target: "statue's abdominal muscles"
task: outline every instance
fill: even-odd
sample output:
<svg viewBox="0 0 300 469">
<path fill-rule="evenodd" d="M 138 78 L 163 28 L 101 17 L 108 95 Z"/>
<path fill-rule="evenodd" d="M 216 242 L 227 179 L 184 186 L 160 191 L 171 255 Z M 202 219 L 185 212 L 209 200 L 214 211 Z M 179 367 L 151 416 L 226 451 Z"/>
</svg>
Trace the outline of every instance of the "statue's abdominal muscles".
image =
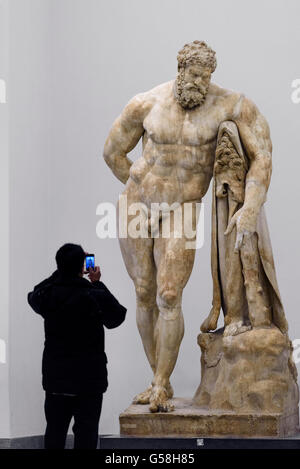
<svg viewBox="0 0 300 469">
<path fill-rule="evenodd" d="M 160 203 L 165 202 L 169 204 L 176 202 L 180 203 L 194 201 L 200 201 L 207 191 L 212 176 L 214 157 L 215 142 L 200 146 L 198 145 L 187 145 L 178 143 L 170 144 L 163 144 L 155 143 L 149 136 L 144 147 L 143 156 L 136 161 L 132 166 L 130 172 L 131 179 L 138 185 L 139 190 L 140 200 L 148 205 L 154 202 Z"/>
</svg>

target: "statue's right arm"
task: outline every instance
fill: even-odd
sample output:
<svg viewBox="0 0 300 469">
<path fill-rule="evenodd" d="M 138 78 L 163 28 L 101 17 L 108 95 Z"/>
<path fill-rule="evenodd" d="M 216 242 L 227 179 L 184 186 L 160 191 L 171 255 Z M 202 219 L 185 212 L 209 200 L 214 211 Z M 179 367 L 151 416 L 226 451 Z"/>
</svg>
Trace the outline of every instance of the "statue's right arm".
<svg viewBox="0 0 300 469">
<path fill-rule="evenodd" d="M 114 123 L 111 129 L 105 144 L 103 156 L 107 164 L 118 179 L 125 184 L 129 177 L 129 172 L 132 162 L 127 156 L 127 153 L 131 151 L 137 144 L 144 132 L 143 121 L 146 114 L 146 103 L 144 98 L 144 94 L 139 94 L 133 98 L 128 103 L 121 114 Z"/>
</svg>

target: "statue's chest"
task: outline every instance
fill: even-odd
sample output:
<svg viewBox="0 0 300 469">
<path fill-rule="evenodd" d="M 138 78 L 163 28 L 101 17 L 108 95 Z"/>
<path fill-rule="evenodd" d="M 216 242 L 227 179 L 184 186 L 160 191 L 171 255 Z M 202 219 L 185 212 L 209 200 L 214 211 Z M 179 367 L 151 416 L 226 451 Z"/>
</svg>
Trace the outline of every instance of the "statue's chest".
<svg viewBox="0 0 300 469">
<path fill-rule="evenodd" d="M 182 110 L 178 111 L 178 106 L 169 106 L 155 105 L 144 121 L 144 127 L 148 135 L 156 144 L 176 144 L 202 146 L 210 142 L 216 138 L 221 115 L 213 107 L 193 110 Z"/>
</svg>

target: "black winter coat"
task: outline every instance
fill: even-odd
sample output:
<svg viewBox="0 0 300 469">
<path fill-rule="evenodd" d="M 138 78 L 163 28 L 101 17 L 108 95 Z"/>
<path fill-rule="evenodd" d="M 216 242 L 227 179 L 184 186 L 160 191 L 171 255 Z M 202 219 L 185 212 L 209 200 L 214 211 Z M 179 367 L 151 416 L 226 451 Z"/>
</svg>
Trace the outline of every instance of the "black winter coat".
<svg viewBox="0 0 300 469">
<path fill-rule="evenodd" d="M 56 271 L 53 275 L 36 286 L 33 291 L 28 294 L 28 301 L 34 311 L 44 317 L 45 340 L 42 364 L 43 388 L 49 392 L 77 394 L 82 393 L 92 394 L 105 392 L 108 386 L 107 377 L 107 359 L 104 349 L 104 330 L 103 325 L 110 329 L 118 326 L 124 321 L 127 309 L 122 306 L 101 281 L 92 283 L 81 277 L 70 279 L 65 279 Z"/>
</svg>

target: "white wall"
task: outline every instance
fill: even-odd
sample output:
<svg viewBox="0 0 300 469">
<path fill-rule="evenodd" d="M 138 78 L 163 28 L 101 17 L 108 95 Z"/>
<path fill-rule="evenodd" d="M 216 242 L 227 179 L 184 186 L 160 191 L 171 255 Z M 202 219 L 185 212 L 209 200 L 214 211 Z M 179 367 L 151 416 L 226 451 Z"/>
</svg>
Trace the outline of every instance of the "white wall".
<svg viewBox="0 0 300 469">
<path fill-rule="evenodd" d="M 78 242 L 94 253 L 103 273 L 103 280 L 128 309 L 126 324 L 106 334 L 106 347 L 109 360 L 109 389 L 105 396 L 100 429 L 100 433 L 118 433 L 118 414 L 128 406 L 133 396 L 147 386 L 151 378 L 135 323 L 135 304 L 134 289 L 123 264 L 117 240 L 99 240 L 96 236 L 96 207 L 101 200 L 115 202 L 123 188 L 110 172 L 101 157 L 103 145 L 111 124 L 128 100 L 134 95 L 175 77 L 177 51 L 187 42 L 197 39 L 205 39 L 217 52 L 218 66 L 213 79 L 222 86 L 242 91 L 255 101 L 270 123 L 274 147 L 274 173 L 266 207 L 272 239 L 280 287 L 290 325 L 290 339 L 300 338 L 300 319 L 298 315 L 298 278 L 299 252 L 296 248 L 300 233 L 300 226 L 297 216 L 299 161 L 298 157 L 300 105 L 293 104 L 290 98 L 292 80 L 300 75 L 297 62 L 300 33 L 298 26 L 300 7 L 298 0 L 212 1 L 136 0 L 124 1 L 118 0 L 11 0 L 11 94 L 11 256 L 14 267 L 11 273 L 11 361 L 12 431 L 14 436 L 43 432 L 42 395 L 40 384 L 40 364 L 42 348 L 42 324 L 26 304 L 26 292 L 54 269 L 54 255 L 60 245 L 68 241 Z M 210 196 L 206 200 L 206 241 L 203 249 L 198 252 L 193 273 L 184 293 L 185 334 L 172 380 L 177 396 L 192 396 L 200 381 L 200 355 L 196 340 L 200 325 L 209 310 L 211 301 L 210 254 Z"/>
<path fill-rule="evenodd" d="M 11 431 L 13 437 L 42 433 L 44 425 L 43 420 L 43 397 L 41 385 L 41 354 L 43 339 L 43 325 L 41 319 L 35 315 L 27 303 L 27 294 L 38 280 L 48 275 L 47 256 L 47 245 L 50 235 L 48 221 L 48 210 L 49 204 L 47 188 L 50 135 L 49 131 L 50 101 L 48 80 L 49 74 L 49 39 L 50 17 L 47 0 L 10 0 L 10 172 L 10 365 Z"/>
<path fill-rule="evenodd" d="M 0 300 L 0 438 L 6 438 L 10 436 L 9 405 L 9 386 L 8 365 L 9 325 L 9 219 L 9 108 L 6 102 L 9 97 L 3 95 L 3 88 L 0 103 L 0 211 L 1 215 L 0 248 L 1 267 L 0 276 L 1 291 Z M 9 20 L 8 0 L 0 0 L 0 80 L 2 80 L 2 87 L 7 88 L 9 69 L 9 34 L 8 30 Z"/>
</svg>

